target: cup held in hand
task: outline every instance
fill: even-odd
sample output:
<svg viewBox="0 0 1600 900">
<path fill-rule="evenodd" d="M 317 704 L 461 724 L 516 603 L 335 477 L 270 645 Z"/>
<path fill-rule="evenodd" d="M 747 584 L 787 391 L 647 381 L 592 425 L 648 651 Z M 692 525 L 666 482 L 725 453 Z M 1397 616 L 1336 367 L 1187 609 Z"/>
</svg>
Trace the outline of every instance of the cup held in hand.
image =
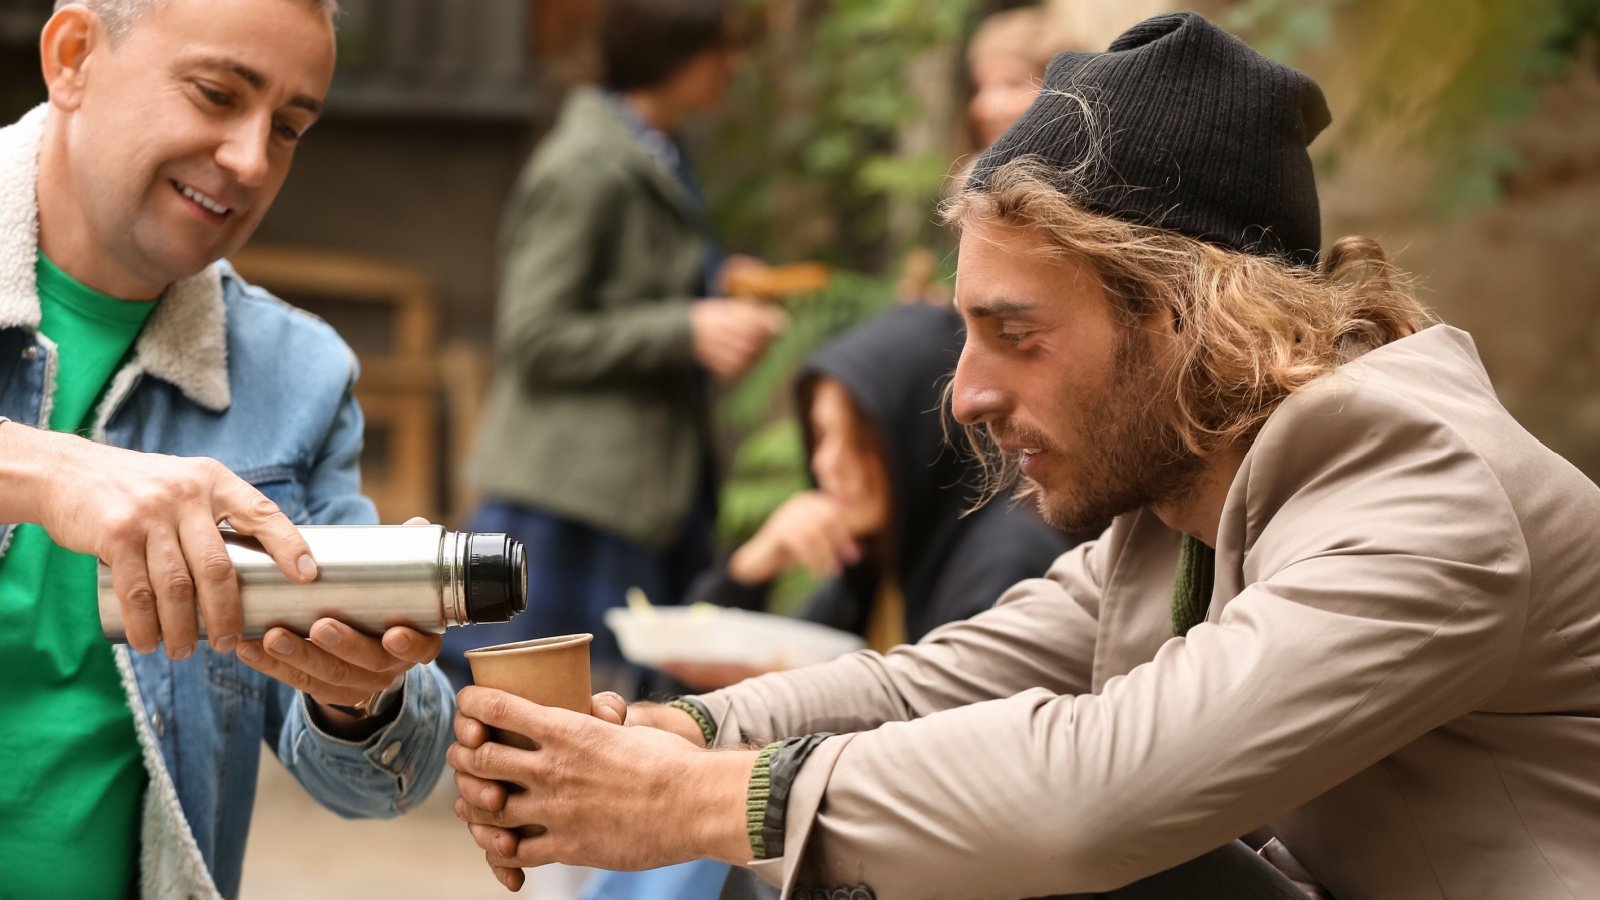
<svg viewBox="0 0 1600 900">
<path fill-rule="evenodd" d="M 499 689 L 539 704 L 563 708 L 591 715 L 592 705 L 589 647 L 594 635 L 585 633 L 544 638 L 498 645 L 468 651 L 466 655 L 475 684 Z M 494 740 L 531 750 L 531 743 L 526 737 L 496 730 Z"/>
</svg>

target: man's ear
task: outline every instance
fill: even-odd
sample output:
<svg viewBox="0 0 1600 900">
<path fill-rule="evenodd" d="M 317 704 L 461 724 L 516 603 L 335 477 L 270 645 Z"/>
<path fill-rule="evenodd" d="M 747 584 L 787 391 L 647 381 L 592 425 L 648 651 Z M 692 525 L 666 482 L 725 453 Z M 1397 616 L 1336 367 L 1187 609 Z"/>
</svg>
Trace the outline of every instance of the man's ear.
<svg viewBox="0 0 1600 900">
<path fill-rule="evenodd" d="M 84 5 L 71 4 L 55 12 L 45 25 L 40 38 L 41 69 L 52 105 L 64 111 L 74 111 L 81 104 L 92 55 L 106 43 L 106 35 L 98 17 Z"/>
</svg>

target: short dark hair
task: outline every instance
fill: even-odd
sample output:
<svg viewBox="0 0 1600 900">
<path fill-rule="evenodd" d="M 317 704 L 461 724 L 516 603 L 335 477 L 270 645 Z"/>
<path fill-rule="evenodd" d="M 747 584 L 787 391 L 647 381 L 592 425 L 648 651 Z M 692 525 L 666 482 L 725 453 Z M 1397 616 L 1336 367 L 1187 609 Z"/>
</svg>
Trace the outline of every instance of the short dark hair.
<svg viewBox="0 0 1600 900">
<path fill-rule="evenodd" d="M 652 87 L 665 81 L 701 52 L 730 42 L 730 8 L 727 0 L 609 0 L 600 32 L 600 49 L 603 86 L 616 91 L 629 91 Z"/>
</svg>

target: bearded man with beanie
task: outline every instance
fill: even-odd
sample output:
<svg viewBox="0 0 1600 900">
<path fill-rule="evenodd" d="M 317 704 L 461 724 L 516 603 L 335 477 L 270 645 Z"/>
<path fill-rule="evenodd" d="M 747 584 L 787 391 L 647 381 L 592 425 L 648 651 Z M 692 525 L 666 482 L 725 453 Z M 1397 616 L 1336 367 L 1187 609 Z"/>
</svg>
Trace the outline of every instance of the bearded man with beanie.
<svg viewBox="0 0 1600 900">
<path fill-rule="evenodd" d="M 1345 237 L 1323 252 L 1308 144 L 1330 119 L 1318 86 L 1189 12 L 1142 22 L 1103 52 L 1058 55 L 1031 110 L 981 158 L 947 215 L 962 231 L 956 302 L 969 330 L 952 389 L 953 412 L 983 447 L 996 491 L 1021 481 L 1050 522 L 1069 527 L 1115 515 L 1109 530 L 1003 594 L 995 608 L 882 655 L 869 651 L 655 707 L 597 695 L 591 718 L 477 687 L 462 691 L 453 748 L 461 813 L 502 881 L 518 883 L 521 867 L 555 861 L 626 869 L 706 855 L 747 866 L 790 897 L 904 898 L 1045 896 L 1182 897 L 1531 898 L 1600 896 L 1600 603 L 1600 559 L 1589 546 L 1600 488 L 1518 426 L 1497 400 L 1469 336 L 1432 318 L 1371 240 Z M 488 726 L 521 732 L 541 746 L 531 753 L 489 742 Z"/>
</svg>

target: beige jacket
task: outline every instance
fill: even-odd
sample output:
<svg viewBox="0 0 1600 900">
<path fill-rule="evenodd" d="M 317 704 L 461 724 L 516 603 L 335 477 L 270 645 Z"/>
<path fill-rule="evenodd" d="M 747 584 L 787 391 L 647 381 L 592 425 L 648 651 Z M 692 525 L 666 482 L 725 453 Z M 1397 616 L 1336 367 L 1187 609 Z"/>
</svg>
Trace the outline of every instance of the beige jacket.
<svg viewBox="0 0 1600 900">
<path fill-rule="evenodd" d="M 1170 637 L 1169 609 L 1178 538 L 1149 513 L 1124 516 L 1099 541 L 1059 558 L 1046 577 L 1015 585 L 993 610 L 882 657 L 866 651 L 827 665 L 761 678 L 705 697 L 724 743 L 835 730 L 798 771 L 788 802 L 783 857 L 754 865 L 764 877 L 787 887 L 868 885 L 880 900 L 1030 896 L 1111 889 L 1176 865 L 1253 830 L 1268 826 L 1337 898 L 1600 898 L 1600 489 L 1519 427 L 1498 402 L 1467 334 L 1439 325 L 1371 353 L 1290 399 L 1268 421 L 1233 483 L 1223 510 L 1210 619 L 1181 640 Z"/>
</svg>

